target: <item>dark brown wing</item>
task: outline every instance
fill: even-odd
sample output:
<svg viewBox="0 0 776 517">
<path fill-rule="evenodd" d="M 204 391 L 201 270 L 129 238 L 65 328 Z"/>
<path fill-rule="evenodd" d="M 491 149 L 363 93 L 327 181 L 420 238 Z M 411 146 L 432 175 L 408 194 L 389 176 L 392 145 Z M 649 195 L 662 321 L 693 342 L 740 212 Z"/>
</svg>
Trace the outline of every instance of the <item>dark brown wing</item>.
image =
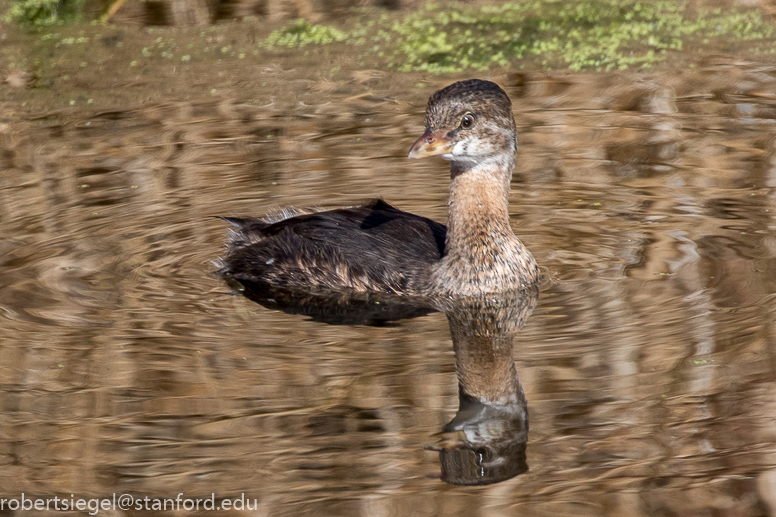
<svg viewBox="0 0 776 517">
<path fill-rule="evenodd" d="M 429 219 L 399 210 L 380 199 L 366 205 L 301 215 L 270 224 L 252 219 L 228 219 L 240 228 L 224 261 L 223 274 L 234 278 L 285 286 L 328 288 L 332 289 L 351 288 L 361 290 L 403 293 L 412 291 L 414 286 L 443 255 L 446 227 Z"/>
</svg>

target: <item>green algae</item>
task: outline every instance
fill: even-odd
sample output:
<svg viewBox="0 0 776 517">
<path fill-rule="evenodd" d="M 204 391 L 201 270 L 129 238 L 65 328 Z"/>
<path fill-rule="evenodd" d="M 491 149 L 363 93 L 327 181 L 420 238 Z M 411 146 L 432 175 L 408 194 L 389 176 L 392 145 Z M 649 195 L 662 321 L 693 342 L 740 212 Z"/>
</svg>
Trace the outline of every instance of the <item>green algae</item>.
<svg viewBox="0 0 776 517">
<path fill-rule="evenodd" d="M 630 0 L 537 0 L 474 8 L 441 6 L 434 4 L 400 18 L 384 16 L 367 24 L 357 24 L 349 30 L 299 21 L 271 34 L 263 43 L 266 48 L 291 47 L 312 44 L 324 45 L 337 42 L 358 47 L 362 59 L 369 57 L 399 71 L 419 71 L 442 73 L 515 66 L 526 60 L 548 69 L 599 70 L 646 68 L 665 60 L 672 51 L 681 51 L 689 45 L 728 44 L 732 42 L 757 42 L 757 53 L 769 54 L 776 50 L 776 26 L 756 9 L 691 10 L 683 4 L 670 1 L 645 2 Z"/>
<path fill-rule="evenodd" d="M 281 29 L 272 32 L 267 38 L 264 44 L 267 48 L 278 47 L 299 47 L 311 44 L 325 44 L 343 41 L 349 37 L 347 33 L 331 26 L 311 24 L 303 19 L 301 19 Z"/>
<path fill-rule="evenodd" d="M 185 66 L 212 60 L 241 59 L 278 52 L 312 60 L 319 52 L 336 66 L 345 55 L 349 63 L 404 72 L 448 73 L 509 69 L 632 70 L 652 67 L 674 56 L 699 56 L 715 52 L 770 56 L 776 53 L 776 25 L 757 8 L 702 9 L 667 0 L 529 0 L 474 7 L 463 4 L 429 5 L 414 11 L 355 11 L 336 23 L 318 24 L 299 20 L 271 32 L 267 29 L 257 41 L 232 42 L 229 34 L 231 25 L 221 24 L 199 29 L 146 28 L 142 31 L 156 40 L 144 39 L 142 47 L 131 54 L 117 42 L 111 53 L 140 68 L 150 61 L 171 60 Z M 90 62 L 88 38 L 73 34 L 76 27 L 61 27 L 63 12 L 46 10 L 55 4 L 72 6 L 81 0 L 0 0 L 1 6 L 10 6 L 2 19 L 33 25 L 50 25 L 29 31 L 40 34 L 38 47 L 50 51 L 66 47 L 78 62 Z M 239 26 L 254 26 L 258 20 L 246 18 Z M 12 65 L 33 68 L 9 56 Z"/>
<path fill-rule="evenodd" d="M 14 23 L 22 25 L 37 26 L 44 26 L 78 18 L 85 4 L 85 0 L 15 0 L 0 18 L 0 21 L 7 23 Z"/>
</svg>

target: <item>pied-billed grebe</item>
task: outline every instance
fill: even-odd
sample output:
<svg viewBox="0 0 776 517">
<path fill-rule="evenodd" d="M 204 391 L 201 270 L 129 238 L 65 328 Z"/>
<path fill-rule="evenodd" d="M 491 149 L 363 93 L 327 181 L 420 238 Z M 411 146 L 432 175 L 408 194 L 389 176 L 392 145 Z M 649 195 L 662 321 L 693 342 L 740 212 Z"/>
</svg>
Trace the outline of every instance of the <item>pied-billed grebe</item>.
<svg viewBox="0 0 776 517">
<path fill-rule="evenodd" d="M 224 276 L 244 281 L 308 289 L 350 289 L 423 296 L 470 296 L 516 289 L 535 284 L 538 280 L 538 268 L 533 256 L 514 234 L 509 224 L 508 199 L 516 149 L 516 132 L 510 99 L 498 85 L 489 81 L 473 79 L 455 83 L 433 94 L 427 103 L 424 134 L 413 144 L 409 158 L 440 156 L 450 162 L 451 177 L 448 226 L 398 209 L 379 199 L 362 206 L 323 211 L 288 209 L 278 219 L 224 218 L 236 227 L 218 272 Z"/>
</svg>

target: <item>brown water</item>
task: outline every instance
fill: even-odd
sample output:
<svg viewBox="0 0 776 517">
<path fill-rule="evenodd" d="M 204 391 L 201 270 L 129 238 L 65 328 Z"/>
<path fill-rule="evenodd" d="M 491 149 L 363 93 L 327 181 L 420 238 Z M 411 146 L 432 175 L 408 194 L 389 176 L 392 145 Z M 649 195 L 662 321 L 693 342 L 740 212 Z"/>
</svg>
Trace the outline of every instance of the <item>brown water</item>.
<svg viewBox="0 0 776 517">
<path fill-rule="evenodd" d="M 441 428 L 455 416 L 459 405 L 454 347 L 467 342 L 442 312 L 381 326 L 336 326 L 273 310 L 236 295 L 209 273 L 225 242 L 227 225 L 215 215 L 258 215 L 280 204 L 342 206 L 380 195 L 401 208 L 444 221 L 448 175 L 444 161 L 407 161 L 406 150 L 422 131 L 423 105 L 433 89 L 460 77 L 436 80 L 423 89 L 409 76 L 305 90 L 290 81 L 280 101 L 278 82 L 237 97 L 151 103 L 109 112 L 60 111 L 0 126 L 0 437 L 0 488 L 5 497 L 106 497 L 124 493 L 139 497 L 208 497 L 258 500 L 256 515 L 314 515 L 747 516 L 776 514 L 776 95 L 776 69 L 731 61 L 707 64 L 695 72 L 666 71 L 652 75 L 496 75 L 514 100 L 520 143 L 511 201 L 514 228 L 548 276 L 533 313 L 512 341 L 514 365 L 528 401 L 527 473 L 484 487 L 460 487 L 440 482 L 439 454 L 423 446 L 439 446 Z"/>
</svg>

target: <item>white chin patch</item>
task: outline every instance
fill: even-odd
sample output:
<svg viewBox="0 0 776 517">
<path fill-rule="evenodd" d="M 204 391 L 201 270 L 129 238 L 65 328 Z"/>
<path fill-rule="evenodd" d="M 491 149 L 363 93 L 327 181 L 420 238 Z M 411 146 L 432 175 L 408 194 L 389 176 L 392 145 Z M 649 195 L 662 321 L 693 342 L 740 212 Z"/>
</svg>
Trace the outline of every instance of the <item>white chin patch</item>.
<svg viewBox="0 0 776 517">
<path fill-rule="evenodd" d="M 446 160 L 451 161 L 455 159 L 455 156 L 451 153 L 447 153 L 440 155 L 440 157 Z"/>
</svg>

